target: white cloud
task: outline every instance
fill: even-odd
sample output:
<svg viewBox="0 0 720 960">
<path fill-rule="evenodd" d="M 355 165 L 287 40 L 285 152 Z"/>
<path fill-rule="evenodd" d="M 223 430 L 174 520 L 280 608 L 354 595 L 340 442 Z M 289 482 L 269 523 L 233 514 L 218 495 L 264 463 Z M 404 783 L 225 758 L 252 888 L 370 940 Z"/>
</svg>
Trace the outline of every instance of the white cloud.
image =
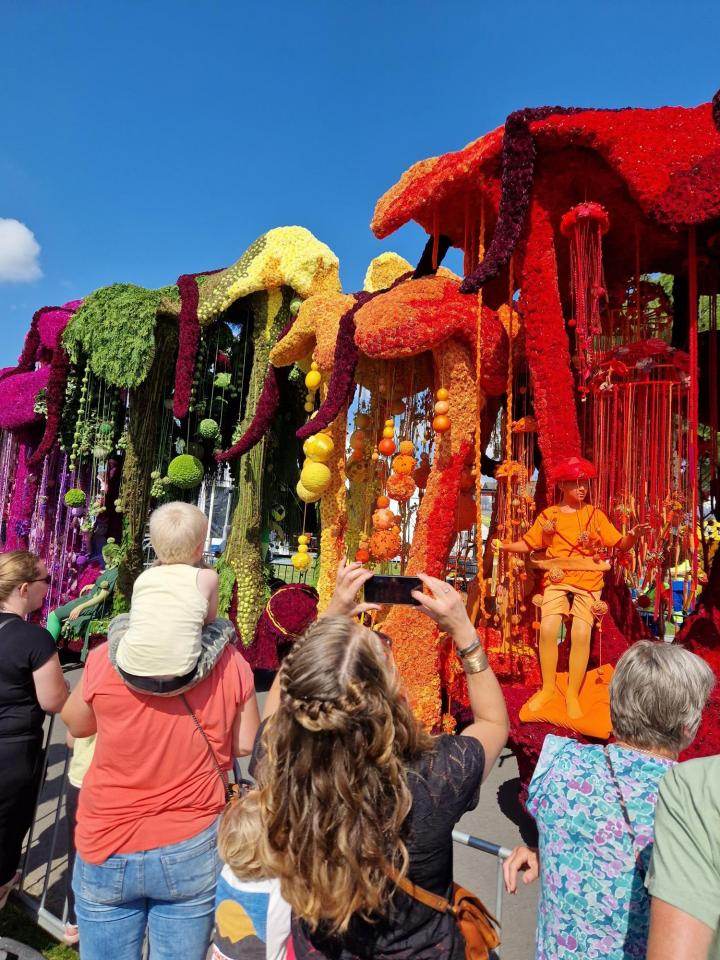
<svg viewBox="0 0 720 960">
<path fill-rule="evenodd" d="M 0 218 L 0 282 L 28 282 L 36 280 L 43 276 L 39 263 L 40 247 L 32 231 L 23 223 L 15 219 L 9 218 Z"/>
</svg>

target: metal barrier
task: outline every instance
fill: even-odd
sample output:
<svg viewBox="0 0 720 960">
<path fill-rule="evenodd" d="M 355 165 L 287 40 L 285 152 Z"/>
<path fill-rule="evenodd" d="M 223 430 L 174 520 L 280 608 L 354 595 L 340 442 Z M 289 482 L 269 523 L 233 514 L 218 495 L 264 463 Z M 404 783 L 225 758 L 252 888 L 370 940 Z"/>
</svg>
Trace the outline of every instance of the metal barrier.
<svg viewBox="0 0 720 960">
<path fill-rule="evenodd" d="M 52 743 L 56 717 L 52 716 L 49 721 L 45 739 L 44 761 L 40 787 L 32 822 L 24 848 L 20 886 L 15 895 L 34 918 L 40 927 L 62 941 L 67 911 L 64 882 L 67 865 L 67 851 L 64 836 L 62 840 L 60 856 L 57 855 L 60 826 L 63 820 L 63 806 L 69 761 L 69 752 L 64 743 Z M 48 778 L 48 772 L 51 767 L 55 769 L 54 775 Z M 48 831 L 50 835 L 48 847 L 44 839 Z M 53 756 L 55 748 L 59 748 L 57 758 Z M 58 793 L 55 799 L 52 795 L 56 788 Z"/>
<path fill-rule="evenodd" d="M 31 827 L 25 844 L 20 887 L 15 895 L 40 927 L 62 941 L 67 913 L 67 904 L 65 896 L 65 877 L 67 869 L 67 850 L 64 830 L 59 847 L 60 827 L 65 815 L 64 802 L 69 761 L 69 752 L 63 741 L 52 743 L 56 717 L 50 717 L 45 740 L 45 754 L 41 785 Z M 453 841 L 497 858 L 496 887 L 494 913 L 499 923 L 502 917 L 504 887 L 502 863 L 511 853 L 510 849 L 454 829 L 452 835 Z M 49 833 L 49 845 L 44 839 Z"/>
<path fill-rule="evenodd" d="M 502 922 L 502 916 L 504 889 L 503 862 L 511 855 L 510 849 L 457 830 L 453 830 L 452 835 L 453 841 L 497 858 L 496 873 L 496 891 L 494 915 L 500 925 Z M 495 953 L 498 958 L 502 955 L 499 948 Z"/>
</svg>

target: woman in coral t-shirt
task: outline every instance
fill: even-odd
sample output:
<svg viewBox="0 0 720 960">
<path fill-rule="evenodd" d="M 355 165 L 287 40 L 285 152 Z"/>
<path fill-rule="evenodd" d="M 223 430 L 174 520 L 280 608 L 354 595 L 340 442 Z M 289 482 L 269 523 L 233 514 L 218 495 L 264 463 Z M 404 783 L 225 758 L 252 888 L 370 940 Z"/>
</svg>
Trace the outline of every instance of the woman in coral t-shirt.
<svg viewBox="0 0 720 960">
<path fill-rule="evenodd" d="M 80 795 L 76 836 L 77 856 L 73 880 L 83 960 L 105 960 L 109 956 L 140 960 L 146 929 L 153 960 L 175 960 L 179 951 L 185 960 L 204 960 L 211 937 L 216 882 L 220 867 L 216 852 L 216 822 L 225 805 L 225 791 L 216 763 L 227 772 L 234 758 L 250 754 L 259 720 L 251 669 L 237 649 L 228 646 L 210 675 L 184 695 L 202 729 L 201 733 L 181 697 L 158 697 L 139 693 L 126 686 L 110 662 L 106 643 L 89 654 L 82 683 L 70 698 L 62 715 L 72 735 L 82 737 L 98 732 L 95 753 Z"/>
</svg>

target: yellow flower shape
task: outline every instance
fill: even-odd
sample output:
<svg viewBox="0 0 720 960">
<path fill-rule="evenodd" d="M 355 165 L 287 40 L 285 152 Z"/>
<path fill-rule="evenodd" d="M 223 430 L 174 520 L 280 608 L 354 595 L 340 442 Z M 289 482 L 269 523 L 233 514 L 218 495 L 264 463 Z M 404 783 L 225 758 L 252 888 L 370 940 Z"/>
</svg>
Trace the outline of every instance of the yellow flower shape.
<svg viewBox="0 0 720 960">
<path fill-rule="evenodd" d="M 307 229 L 299 226 L 273 228 L 254 241 L 239 260 L 229 268 L 208 278 L 201 286 L 198 317 L 201 324 L 208 324 L 236 301 L 253 293 L 283 286 L 289 286 L 302 298 L 320 294 L 340 293 L 339 260 L 327 245 L 323 244 Z"/>
</svg>

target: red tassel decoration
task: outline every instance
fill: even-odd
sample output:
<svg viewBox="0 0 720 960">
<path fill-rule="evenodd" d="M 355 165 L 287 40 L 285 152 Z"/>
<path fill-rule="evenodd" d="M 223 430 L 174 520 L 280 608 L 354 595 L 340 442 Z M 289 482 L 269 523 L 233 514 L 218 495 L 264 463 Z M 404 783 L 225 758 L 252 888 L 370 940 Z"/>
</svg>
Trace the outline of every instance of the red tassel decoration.
<svg viewBox="0 0 720 960">
<path fill-rule="evenodd" d="M 606 210 L 599 203 L 587 202 L 574 207 L 563 216 L 560 225 L 561 234 L 570 239 L 572 298 L 574 315 L 569 324 L 574 321 L 576 349 L 578 359 L 582 393 L 587 393 L 586 383 L 589 378 L 593 352 L 593 337 L 601 335 L 601 306 L 606 297 L 602 263 L 602 237 L 609 228 L 609 218 Z"/>
</svg>

